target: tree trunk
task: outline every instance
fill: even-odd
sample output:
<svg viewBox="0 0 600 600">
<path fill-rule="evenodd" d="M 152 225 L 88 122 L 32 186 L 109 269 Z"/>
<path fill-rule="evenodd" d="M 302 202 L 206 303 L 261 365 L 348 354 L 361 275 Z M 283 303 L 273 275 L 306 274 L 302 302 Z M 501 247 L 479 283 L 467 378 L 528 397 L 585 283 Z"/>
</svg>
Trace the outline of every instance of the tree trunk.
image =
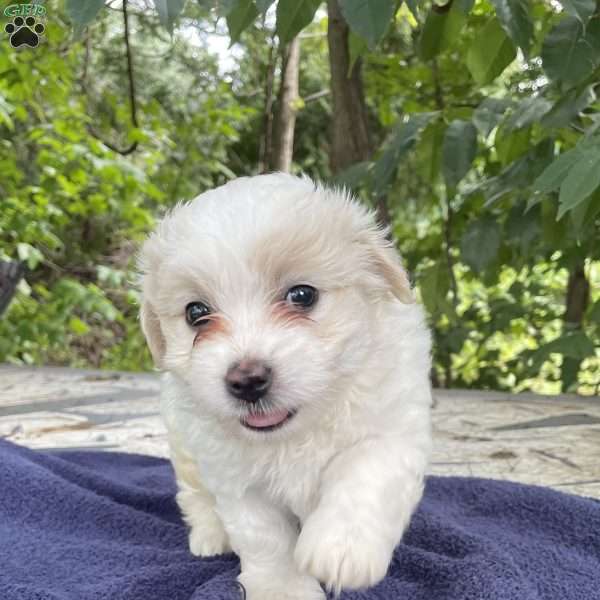
<svg viewBox="0 0 600 600">
<path fill-rule="evenodd" d="M 19 262 L 10 262 L 0 261 L 0 317 L 8 306 L 16 291 L 19 282 L 25 273 L 25 269 L 23 264 Z"/>
<path fill-rule="evenodd" d="M 564 316 L 565 325 L 570 328 L 582 328 L 584 314 L 589 304 L 590 286 L 585 274 L 584 267 L 584 263 L 580 262 L 570 269 L 566 295 L 566 308 Z"/>
<path fill-rule="evenodd" d="M 287 172 L 291 170 L 293 156 L 294 134 L 299 93 L 300 38 L 296 36 L 287 47 L 284 54 L 276 124 L 275 151 L 272 162 L 272 170 Z"/>
<path fill-rule="evenodd" d="M 361 60 L 357 59 L 350 73 L 350 56 L 348 43 L 349 29 L 341 13 L 337 0 L 328 0 L 328 39 L 332 97 L 333 101 L 333 120 L 332 143 L 330 155 L 330 165 L 333 173 L 337 173 L 355 163 L 369 159 L 372 153 L 361 72 Z"/>
<path fill-rule="evenodd" d="M 269 49 L 265 88 L 264 128 L 263 135 L 260 141 L 258 167 L 258 173 L 266 173 L 270 167 L 272 156 L 273 118 L 273 86 L 276 62 L 274 48 L 275 41 L 272 39 Z"/>
<path fill-rule="evenodd" d="M 582 261 L 577 263 L 571 268 L 567 285 L 564 320 L 564 330 L 566 333 L 578 329 L 582 329 L 583 323 L 584 315 L 589 303 L 590 293 L 590 286 L 585 274 L 584 266 L 584 262 Z M 570 387 L 577 382 L 580 368 L 582 360 L 574 357 L 563 356 L 561 371 L 561 390 L 563 393 L 569 391 Z"/>
</svg>

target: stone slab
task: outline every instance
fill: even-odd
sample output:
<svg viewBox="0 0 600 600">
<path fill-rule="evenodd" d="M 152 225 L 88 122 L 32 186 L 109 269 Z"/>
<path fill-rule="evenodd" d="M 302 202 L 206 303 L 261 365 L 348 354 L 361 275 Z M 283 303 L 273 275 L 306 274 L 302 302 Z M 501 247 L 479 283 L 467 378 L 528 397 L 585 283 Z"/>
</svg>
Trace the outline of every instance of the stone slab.
<svg viewBox="0 0 600 600">
<path fill-rule="evenodd" d="M 580 397 L 572 395 L 550 396 L 457 390 L 434 390 L 435 404 L 433 409 L 434 449 L 430 473 L 440 475 L 458 475 L 496 478 L 542 485 L 577 494 L 600 498 L 600 398 Z M 0 437 L 37 449 L 96 449 L 168 456 L 166 433 L 158 412 L 158 376 L 154 374 L 123 373 L 56 368 L 29 368 L 0 365 Z"/>
</svg>

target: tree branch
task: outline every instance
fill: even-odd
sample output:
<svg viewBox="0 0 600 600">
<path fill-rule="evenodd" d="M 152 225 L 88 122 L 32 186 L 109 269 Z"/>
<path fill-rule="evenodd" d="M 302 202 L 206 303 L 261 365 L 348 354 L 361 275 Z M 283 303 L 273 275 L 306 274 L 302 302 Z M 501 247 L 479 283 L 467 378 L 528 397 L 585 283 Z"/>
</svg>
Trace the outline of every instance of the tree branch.
<svg viewBox="0 0 600 600">
<path fill-rule="evenodd" d="M 137 110 L 133 60 L 129 36 L 129 25 L 127 4 L 127 0 L 123 0 L 124 38 L 126 50 L 127 72 L 129 87 L 129 95 L 131 122 L 134 127 L 138 128 Z M 131 145 L 123 149 L 103 138 L 92 125 L 87 125 L 88 132 L 110 149 L 122 155 L 128 155 L 134 152 L 138 146 L 138 140 L 134 141 Z M 86 88 L 87 68 L 89 56 L 89 37 L 86 46 L 86 54 L 84 66 L 84 91 Z"/>
<path fill-rule="evenodd" d="M 274 51 L 275 43 L 275 34 L 273 33 L 269 47 L 266 77 L 265 88 L 264 92 L 265 96 L 264 117 L 263 115 L 264 125 L 264 133 L 261 137 L 259 151 L 258 172 L 263 173 L 268 172 L 271 163 L 273 136 L 273 110 L 274 96 L 273 92 L 274 80 L 277 59 Z"/>
<path fill-rule="evenodd" d="M 444 221 L 445 254 L 452 292 L 453 305 L 456 309 L 458 302 L 458 288 L 451 251 L 452 247 L 452 238 L 451 234 L 453 213 L 450 199 L 446 192 L 446 205 L 445 203 L 446 215 Z M 434 87 L 434 96 L 437 109 L 442 112 L 445 108 L 445 101 L 438 68 L 437 60 L 434 58 L 432 62 L 432 71 Z"/>
</svg>

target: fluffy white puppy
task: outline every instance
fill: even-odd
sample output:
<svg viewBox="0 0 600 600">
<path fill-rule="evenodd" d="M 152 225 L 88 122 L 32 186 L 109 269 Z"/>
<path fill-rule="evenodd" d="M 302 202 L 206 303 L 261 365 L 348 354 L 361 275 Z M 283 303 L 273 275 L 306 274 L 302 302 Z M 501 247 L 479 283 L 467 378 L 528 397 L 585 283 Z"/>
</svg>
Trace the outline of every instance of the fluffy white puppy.
<svg viewBox="0 0 600 600">
<path fill-rule="evenodd" d="M 406 272 L 371 213 L 343 192 L 326 189 L 305 178 L 276 174 L 237 179 L 174 209 L 145 243 L 140 254 L 143 296 L 141 322 L 156 364 L 164 371 L 162 401 L 179 488 L 177 498 L 190 531 L 190 551 L 203 556 L 234 550 L 241 558 L 241 581 L 250 600 L 322 600 L 325 596 L 319 581 L 334 590 L 370 586 L 384 577 L 394 551 L 421 496 L 430 443 L 430 340 L 421 306 L 415 303 Z"/>
</svg>

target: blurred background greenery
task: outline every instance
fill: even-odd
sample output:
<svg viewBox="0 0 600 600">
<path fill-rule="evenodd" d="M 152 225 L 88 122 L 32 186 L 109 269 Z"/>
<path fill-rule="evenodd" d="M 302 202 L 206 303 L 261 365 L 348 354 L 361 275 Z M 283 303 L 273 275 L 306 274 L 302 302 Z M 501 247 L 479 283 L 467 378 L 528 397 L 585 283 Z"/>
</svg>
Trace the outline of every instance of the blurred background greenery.
<svg viewBox="0 0 600 600">
<path fill-rule="evenodd" d="M 13 47 L 6 33 L 0 43 L 0 261 L 21 263 L 25 271 L 9 306 L 0 319 L 0 361 L 140 370 L 153 368 L 138 324 L 134 264 L 136 246 L 158 217 L 171 206 L 237 176 L 284 168 L 349 187 L 390 226 L 427 310 L 435 338 L 433 381 L 438 386 L 520 391 L 600 393 L 600 109 L 596 95 L 600 82 L 600 17 L 596 0 L 451 0 L 440 3 L 388 0 L 265 0 L 140 0 L 118 1 L 44 2 L 46 29 L 38 47 Z"/>
</svg>

